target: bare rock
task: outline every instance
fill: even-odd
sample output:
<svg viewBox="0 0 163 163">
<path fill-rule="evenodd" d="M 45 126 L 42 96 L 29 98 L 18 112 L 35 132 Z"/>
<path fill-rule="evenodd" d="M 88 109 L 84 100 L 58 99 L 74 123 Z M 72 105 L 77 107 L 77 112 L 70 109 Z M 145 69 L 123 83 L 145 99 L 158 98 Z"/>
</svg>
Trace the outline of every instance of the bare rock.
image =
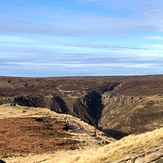
<svg viewBox="0 0 163 163">
<path fill-rule="evenodd" d="M 114 163 L 163 163 L 163 145 L 161 145 L 161 146 L 146 150 L 126 156 L 120 159 L 113 162 Z"/>
</svg>

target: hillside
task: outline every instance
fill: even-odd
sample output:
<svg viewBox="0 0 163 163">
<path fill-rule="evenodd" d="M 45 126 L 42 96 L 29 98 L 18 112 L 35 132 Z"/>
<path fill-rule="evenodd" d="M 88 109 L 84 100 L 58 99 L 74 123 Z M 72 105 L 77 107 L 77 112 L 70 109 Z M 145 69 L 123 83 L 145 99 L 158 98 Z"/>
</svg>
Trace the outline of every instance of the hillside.
<svg viewBox="0 0 163 163">
<path fill-rule="evenodd" d="M 159 129 L 157 129 L 151 132 L 149 132 L 139 135 L 134 135 L 128 136 L 118 141 L 114 142 L 111 143 L 111 144 L 100 147 L 94 146 L 90 146 L 84 149 L 67 151 L 63 150 L 52 153 L 34 154 L 29 154 L 26 156 L 13 157 L 9 158 L 5 158 L 3 159 L 7 162 L 14 163 L 20 163 L 24 162 L 31 163 L 38 162 L 51 163 L 55 162 L 56 163 L 93 163 L 91 162 L 98 163 L 126 163 L 130 162 L 137 163 L 145 163 L 149 162 L 156 163 L 162 163 L 163 159 L 163 128 Z"/>
<path fill-rule="evenodd" d="M 31 163 L 38 162 L 51 163 L 55 162 L 62 163 L 89 163 L 96 162 L 94 163 L 109 162 L 119 163 L 121 162 L 134 161 L 134 163 L 151 162 L 161 162 L 163 159 L 163 128 L 157 129 L 151 132 L 149 132 L 139 135 L 131 135 L 117 141 L 111 138 L 107 137 L 100 131 L 96 129 L 96 136 L 94 136 L 95 128 L 77 118 L 70 115 L 60 114 L 53 112 L 46 108 L 38 108 L 18 106 L 19 105 L 13 106 L 8 105 L 0 105 L 0 134 L 0 158 L 8 163 L 20 163 L 24 162 Z M 65 120 L 65 116 L 69 116 L 67 120 Z"/>
<path fill-rule="evenodd" d="M 32 107 L 40 107 L 47 108 L 58 113 L 64 113 L 77 117 L 103 131 L 109 136 L 119 139 L 130 134 L 138 134 L 156 129 L 162 127 L 163 121 L 163 111 L 162 107 L 163 103 L 163 76 L 159 75 L 153 76 L 143 76 L 109 77 L 75 77 L 53 78 L 26 78 L 4 77 L 0 77 L 0 104 L 18 105 Z"/>
<path fill-rule="evenodd" d="M 111 163 L 109 162 L 116 163 L 126 163 L 130 162 L 137 163 L 157 162 L 162 162 L 163 160 L 163 137 L 162 132 L 163 134 L 163 128 L 159 129 L 157 129 L 151 132 L 147 132 L 143 134 L 137 135 L 131 135 L 124 138 L 118 141 L 112 143 L 103 147 L 96 148 L 84 150 L 82 152 L 75 154 L 71 156 L 67 159 L 69 161 L 65 161 L 64 162 L 65 158 L 61 158 L 60 162 L 71 163 L 69 162 L 84 163 L 82 162 L 89 163 L 93 163 L 91 162 L 98 163 Z M 53 159 L 51 159 L 50 162 L 53 162 Z"/>
<path fill-rule="evenodd" d="M 62 114 L 58 114 L 46 108 L 31 108 L 19 106 L 0 105 L 0 124 L 1 122 L 0 129 L 0 158 L 4 160 L 9 158 L 18 157 L 22 156 L 25 157 L 29 154 L 34 155 L 38 154 L 53 153 L 61 151 L 70 151 L 82 149 L 88 147 L 86 146 L 93 147 L 98 147 L 115 141 L 114 139 L 107 137 L 100 131 L 96 129 L 96 138 L 94 135 L 95 128 L 77 118 L 70 116 Z M 65 116 L 69 117 L 65 120 Z"/>
</svg>

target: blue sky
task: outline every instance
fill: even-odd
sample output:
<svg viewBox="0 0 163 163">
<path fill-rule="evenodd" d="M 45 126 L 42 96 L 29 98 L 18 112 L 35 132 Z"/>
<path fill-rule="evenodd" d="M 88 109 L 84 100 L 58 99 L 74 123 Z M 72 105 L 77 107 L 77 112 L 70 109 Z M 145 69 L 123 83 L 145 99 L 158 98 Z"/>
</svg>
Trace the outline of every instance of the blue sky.
<svg viewBox="0 0 163 163">
<path fill-rule="evenodd" d="M 163 74 L 163 21 L 162 17 L 163 13 L 163 0 L 76 0 L 4 0 L 0 0 L 0 76 L 28 76 L 32 77 L 55 76 L 101 76 L 105 75 L 109 76 L 116 75 L 136 75 L 159 74 Z"/>
</svg>

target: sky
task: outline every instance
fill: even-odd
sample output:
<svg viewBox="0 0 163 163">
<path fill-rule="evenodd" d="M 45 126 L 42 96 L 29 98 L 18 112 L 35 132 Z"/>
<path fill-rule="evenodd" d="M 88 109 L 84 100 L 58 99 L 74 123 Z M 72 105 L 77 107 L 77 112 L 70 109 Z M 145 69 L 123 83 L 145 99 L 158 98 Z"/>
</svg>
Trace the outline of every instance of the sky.
<svg viewBox="0 0 163 163">
<path fill-rule="evenodd" d="M 163 0 L 0 0 L 0 76 L 42 77 L 59 76 L 113 76 L 163 74 L 163 21 L 162 17 L 163 13 Z"/>
</svg>

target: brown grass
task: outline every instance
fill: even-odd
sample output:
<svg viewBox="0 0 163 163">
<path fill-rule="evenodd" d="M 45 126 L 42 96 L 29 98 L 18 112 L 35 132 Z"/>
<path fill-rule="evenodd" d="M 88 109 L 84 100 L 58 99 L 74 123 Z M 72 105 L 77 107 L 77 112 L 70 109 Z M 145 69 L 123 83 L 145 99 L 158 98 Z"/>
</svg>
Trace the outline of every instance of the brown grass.
<svg viewBox="0 0 163 163">
<path fill-rule="evenodd" d="M 163 137 L 162 132 L 163 134 L 163 128 L 159 129 L 157 129 L 151 132 L 148 132 L 144 134 L 138 135 L 132 135 L 124 138 L 119 141 L 110 144 L 103 147 L 96 148 L 86 147 L 88 148 L 84 150 L 66 151 L 61 151 L 54 153 L 47 153 L 40 155 L 29 155 L 26 157 L 9 158 L 5 160 L 11 163 L 19 163 L 23 162 L 32 163 L 36 162 L 53 163 L 53 162 L 58 163 L 108 163 L 123 157 L 129 154 L 132 154 L 138 152 L 142 150 L 149 149 L 153 147 L 161 145 L 163 142 Z"/>
<path fill-rule="evenodd" d="M 1 123 L 0 128 L 0 155 L 5 156 L 11 156 L 17 154 L 15 155 L 30 153 L 42 153 L 46 152 L 51 151 L 51 152 L 59 149 L 65 149 L 71 147 L 68 145 L 75 145 L 80 142 L 78 141 L 72 140 L 70 135 L 63 132 L 64 125 L 60 122 L 57 122 L 55 119 L 49 118 L 9 118 L 7 119 L 1 119 L 0 122 Z"/>
<path fill-rule="evenodd" d="M 115 141 L 113 140 L 115 139 L 103 137 L 101 132 L 97 130 L 97 134 L 99 135 L 98 139 L 92 136 L 95 128 L 91 126 L 77 118 L 67 115 L 69 117 L 68 120 L 70 125 L 75 127 L 77 131 L 71 130 L 65 130 L 65 125 L 64 114 L 58 114 L 49 110 L 45 108 L 31 108 L 18 106 L 0 105 L 0 159 L 10 160 L 9 162 L 14 161 L 13 157 L 16 157 L 16 162 L 23 162 L 17 160 L 19 157 L 17 156 L 23 156 L 22 158 L 26 159 L 25 155 L 29 155 L 34 158 L 36 154 L 37 155 L 46 153 L 45 157 L 47 153 L 55 153 L 58 151 L 65 151 L 70 150 L 70 151 L 84 148 L 87 146 L 93 147 L 94 146 L 99 146 L 100 141 L 104 139 L 109 142 Z M 36 159 L 33 159 L 33 161 L 28 161 L 31 163 Z M 40 156 L 39 159 L 43 159 Z M 83 128 L 82 130 L 79 128 Z"/>
<path fill-rule="evenodd" d="M 139 151 L 146 149 L 150 149 L 151 148 L 160 145 L 162 142 L 163 144 L 163 137 L 162 132 L 163 134 L 163 128 L 159 129 L 156 129 L 156 130 L 152 132 L 148 132 L 144 134 L 138 135 L 132 135 L 124 138 L 119 141 L 116 142 L 106 146 L 102 148 L 92 150 L 92 149 L 85 152 L 81 153 L 81 156 L 77 156 L 72 160 L 76 161 L 78 157 L 78 161 L 75 162 L 83 162 L 83 161 L 91 163 L 92 162 L 96 163 L 105 162 L 103 163 L 111 162 L 125 156 L 126 155 L 138 152 Z M 73 162 L 73 161 L 69 161 L 72 162 Z M 92 156 L 94 157 L 91 157 Z"/>
</svg>

